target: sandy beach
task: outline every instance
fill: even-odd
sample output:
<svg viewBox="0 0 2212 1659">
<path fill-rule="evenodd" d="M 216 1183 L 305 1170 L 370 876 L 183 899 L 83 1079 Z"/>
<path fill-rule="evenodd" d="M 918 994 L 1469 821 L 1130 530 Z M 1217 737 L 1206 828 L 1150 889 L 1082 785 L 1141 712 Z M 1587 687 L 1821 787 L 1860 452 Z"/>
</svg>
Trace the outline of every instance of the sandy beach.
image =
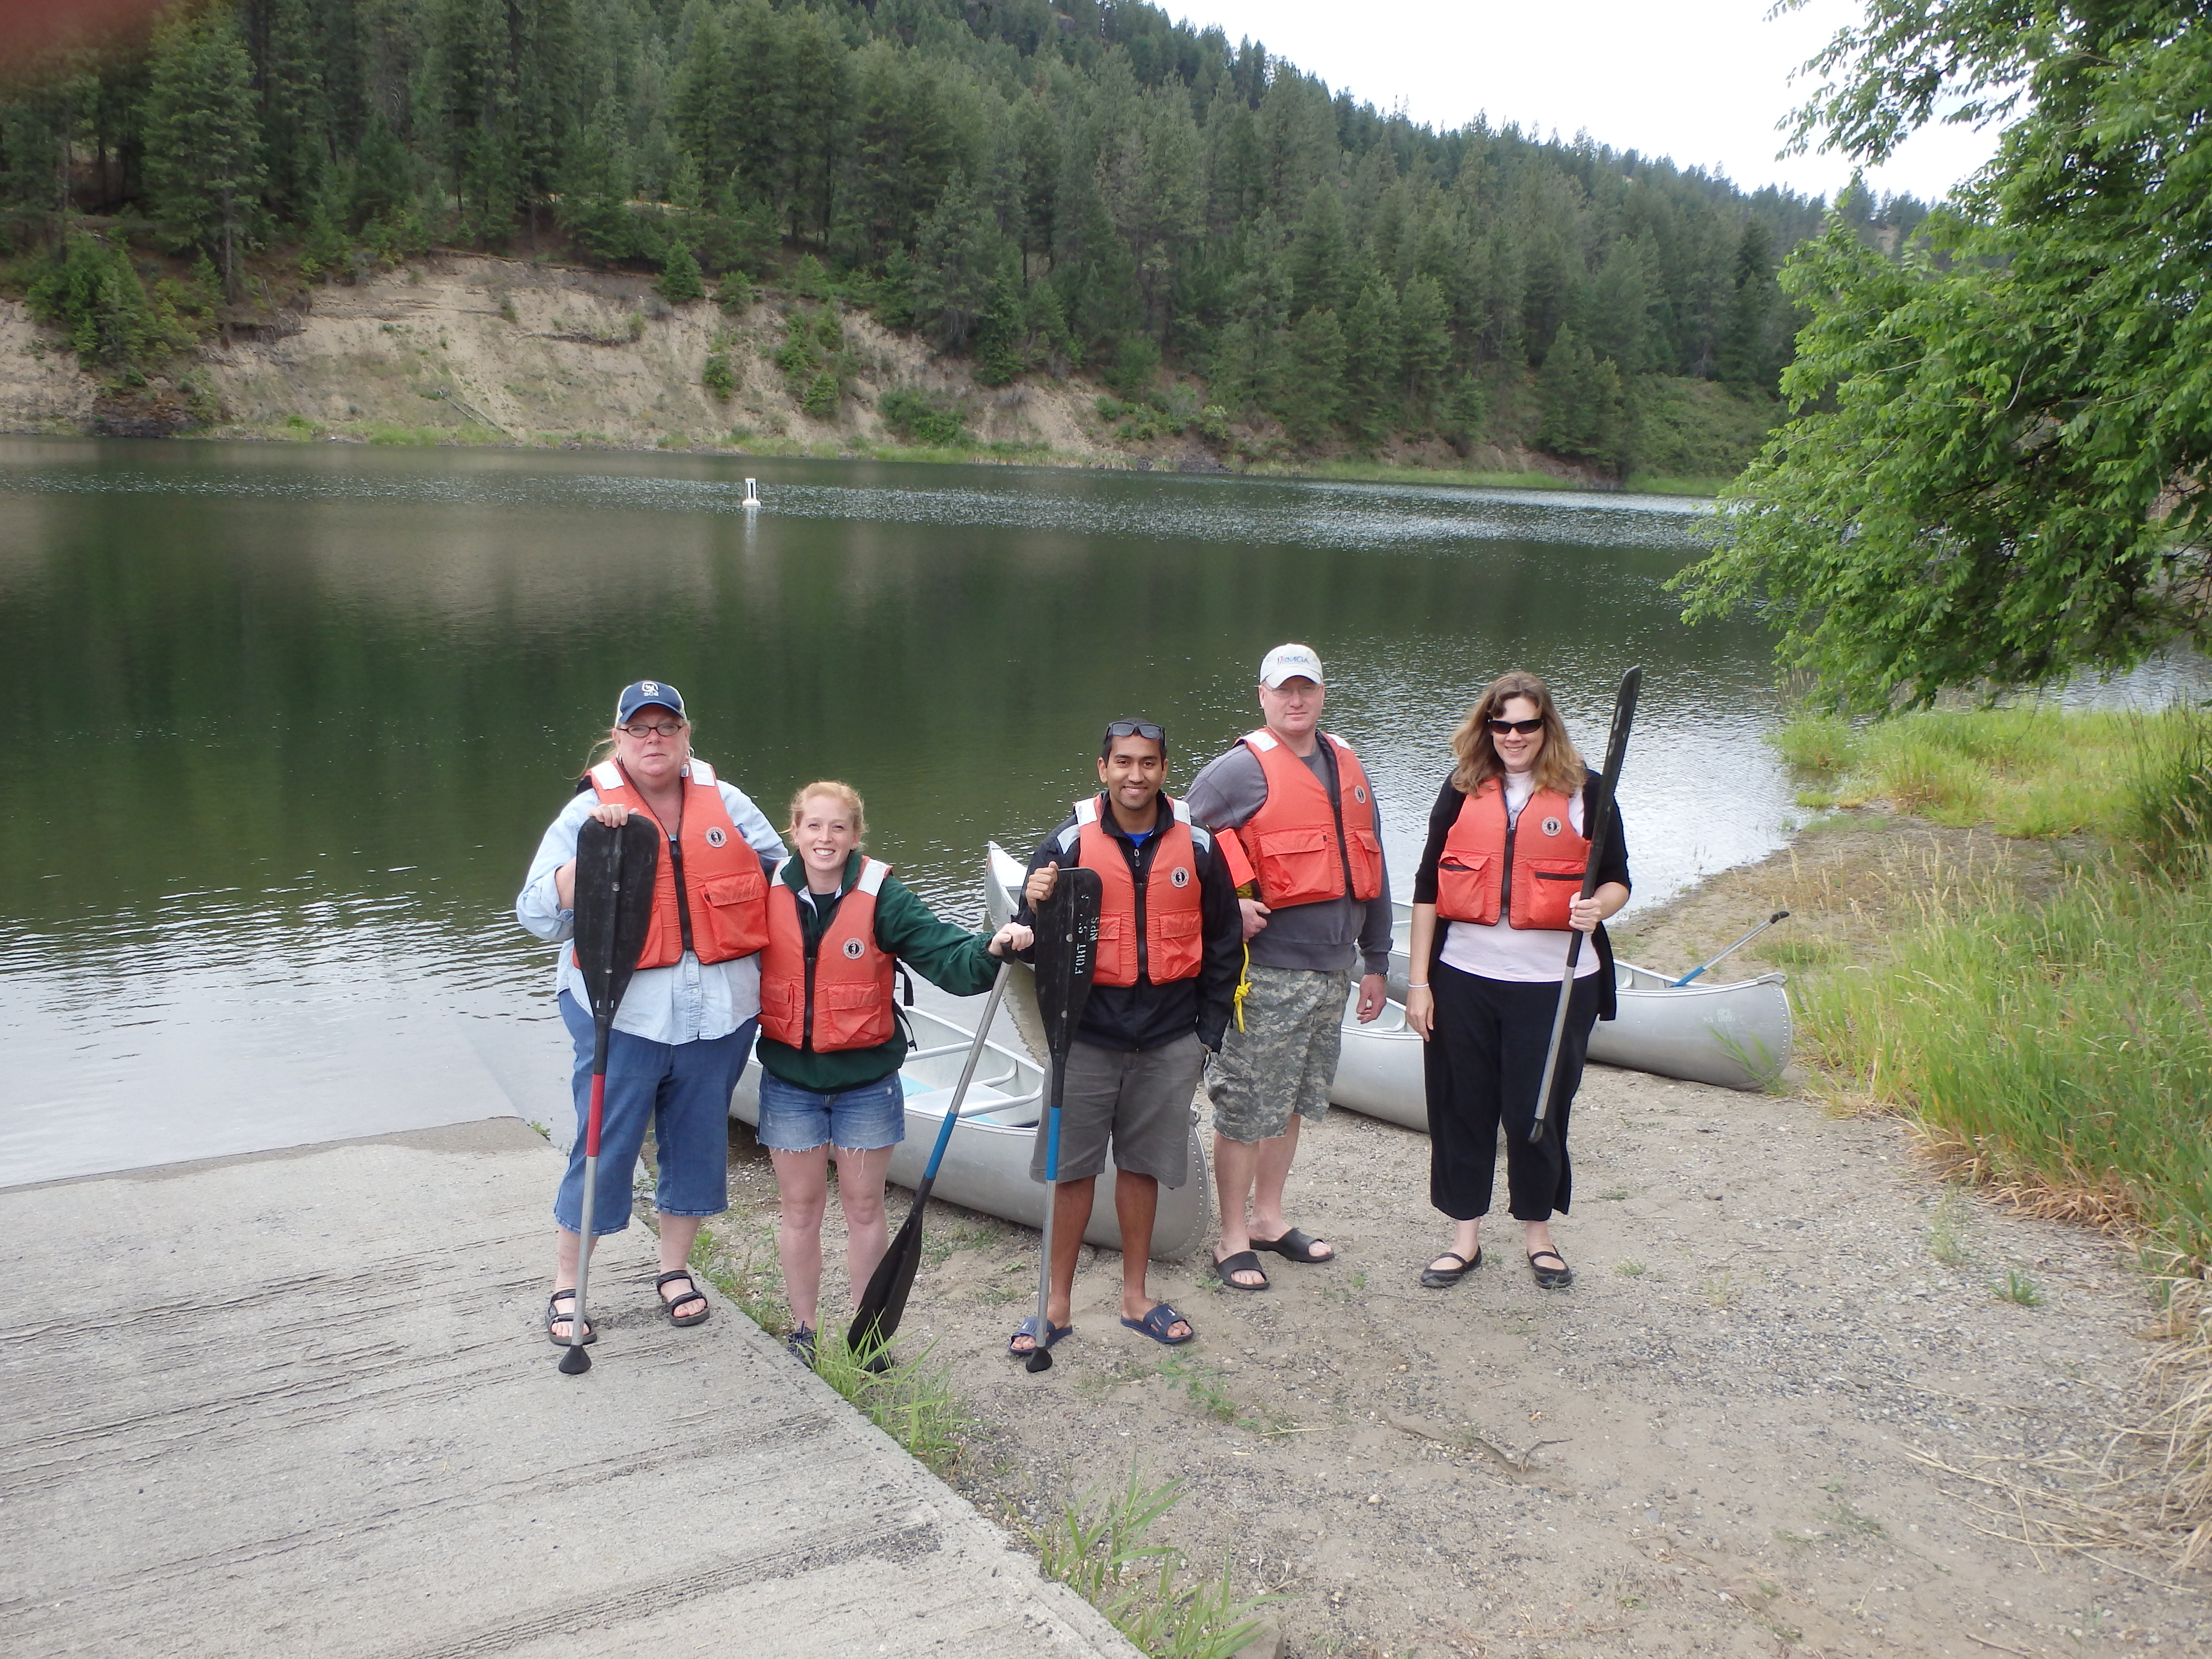
<svg viewBox="0 0 2212 1659">
<path fill-rule="evenodd" d="M 2150 1304 L 2122 1245 L 2094 1231 L 2017 1215 L 1944 1183 L 1897 1120 L 1852 1115 L 1811 1091 L 1742 1094 L 1594 1066 L 1575 1106 L 1576 1208 L 1554 1231 L 1577 1276 L 1563 1292 L 1534 1285 L 1510 1220 L 1486 1225 L 1484 1266 L 1449 1291 L 1419 1288 L 1418 1269 L 1449 1237 L 1426 1202 L 1426 1138 L 1340 1109 L 1309 1131 L 1291 1187 L 1292 1219 L 1338 1245 L 1338 1261 L 1310 1268 L 1267 1257 L 1273 1287 L 1255 1296 L 1218 1287 L 1203 1255 L 1154 1266 L 1152 1289 L 1192 1317 L 1199 1339 L 1170 1351 L 1118 1324 L 1118 1256 L 1086 1249 L 1076 1286 L 1074 1333 L 1039 1376 L 1006 1358 L 1004 1341 L 1034 1294 L 1035 1233 L 939 1206 L 902 1340 L 946 1367 L 975 1423 L 955 1484 L 1019 1532 L 1086 1491 L 1179 1477 L 1188 1492 L 1163 1528 L 1202 1569 L 1231 1559 L 1240 1591 L 1278 1593 L 1272 1612 L 1288 1656 L 2076 1654 L 2119 1644 L 2194 1649 L 2212 1636 L 2200 1583 L 2172 1583 L 2159 1560 L 2032 1550 L 2009 1501 L 1968 1475 L 2044 1453 L 2097 1454 L 2140 1385 Z M 1692 962 L 1776 907 L 1800 914 L 1743 972 L 1844 948 L 1929 860 L 2018 856 L 1985 838 L 1867 814 L 1753 866 L 1725 873 L 1623 931 L 1632 960 Z M 729 1248 L 772 1261 L 773 1172 L 738 1129 Z M 2026 1307 L 1995 1293 L 2008 1269 L 2033 1279 L 2044 1304 Z"/>
</svg>

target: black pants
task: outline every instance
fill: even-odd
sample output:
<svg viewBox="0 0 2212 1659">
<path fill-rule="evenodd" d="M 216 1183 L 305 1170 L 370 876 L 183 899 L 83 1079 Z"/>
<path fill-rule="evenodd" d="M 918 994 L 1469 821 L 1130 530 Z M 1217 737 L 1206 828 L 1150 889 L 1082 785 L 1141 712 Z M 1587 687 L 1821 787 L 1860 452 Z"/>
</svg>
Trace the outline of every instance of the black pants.
<svg viewBox="0 0 2212 1659">
<path fill-rule="evenodd" d="M 1577 978 L 1571 999 L 1546 1131 L 1540 1142 L 1529 1142 L 1537 1094 L 1559 997 L 1558 984 L 1504 981 L 1465 973 L 1438 960 L 1431 964 L 1435 1028 L 1424 1052 L 1425 1091 L 1431 1146 L 1431 1202 L 1438 1211 L 1459 1221 L 1487 1215 L 1492 1205 L 1497 1139 L 1501 1119 L 1506 1130 L 1509 1212 L 1518 1220 L 1541 1221 L 1571 1209 L 1571 1173 L 1566 1143 L 1570 1105 L 1579 1082 L 1600 998 L 1600 975 Z"/>
</svg>

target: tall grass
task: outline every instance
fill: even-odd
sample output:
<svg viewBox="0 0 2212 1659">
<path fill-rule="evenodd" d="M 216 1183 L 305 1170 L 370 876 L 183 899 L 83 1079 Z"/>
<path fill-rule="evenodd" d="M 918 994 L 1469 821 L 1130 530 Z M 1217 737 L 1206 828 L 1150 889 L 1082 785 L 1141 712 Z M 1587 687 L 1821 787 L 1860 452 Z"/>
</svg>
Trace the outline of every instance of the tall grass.
<svg viewBox="0 0 2212 1659">
<path fill-rule="evenodd" d="M 2159 714 L 2070 711 L 2045 705 L 1994 710 L 1931 712 L 1863 726 L 1826 717 L 1801 717 L 1780 729 L 1771 741 L 1802 782 L 1798 804 L 1808 807 L 1862 806 L 1876 802 L 1950 826 L 1988 825 L 2002 836 L 2039 838 L 2086 834 L 2119 843 L 2142 832 L 2135 818 L 2146 775 L 2205 769 L 2207 721 L 2201 711 L 2176 708 Z"/>
<path fill-rule="evenodd" d="M 1256 1635 L 1262 1623 L 1256 1615 L 1273 1597 L 1237 1598 L 1226 1558 L 1218 1574 L 1181 1583 L 1186 1563 L 1181 1549 L 1152 1540 L 1152 1529 L 1182 1498 L 1179 1480 L 1146 1487 L 1140 1470 L 1133 1466 L 1126 1488 L 1117 1493 L 1087 1492 L 1070 1502 L 1050 1525 L 1032 1535 L 1044 1575 L 1067 1584 L 1098 1608 L 1133 1644 L 1155 1659 L 1229 1659 Z"/>
<path fill-rule="evenodd" d="M 1811 975 L 1799 983 L 1802 1028 L 1818 1058 L 1882 1103 L 1915 1115 L 1975 1179 L 2036 1194 L 2045 1210 L 2118 1226 L 2199 1272 L 2212 1256 L 2212 882 L 2165 880 L 2111 868 L 2084 873 L 2036 905 L 2022 905 L 2003 889 L 1956 889 L 1926 899 L 1923 927 L 1902 936 L 1882 963 Z"/>
</svg>

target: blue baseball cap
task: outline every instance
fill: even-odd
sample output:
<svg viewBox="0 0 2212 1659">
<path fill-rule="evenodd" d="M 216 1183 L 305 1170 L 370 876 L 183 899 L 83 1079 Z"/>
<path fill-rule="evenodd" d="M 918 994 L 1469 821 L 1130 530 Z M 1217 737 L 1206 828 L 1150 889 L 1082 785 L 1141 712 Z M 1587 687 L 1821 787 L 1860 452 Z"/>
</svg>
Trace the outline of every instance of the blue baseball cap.
<svg viewBox="0 0 2212 1659">
<path fill-rule="evenodd" d="M 673 685 L 650 679 L 638 681 L 624 688 L 619 696 L 615 720 L 617 726 L 627 724 L 641 708 L 650 706 L 664 707 L 680 718 L 686 718 L 682 696 Z"/>
</svg>

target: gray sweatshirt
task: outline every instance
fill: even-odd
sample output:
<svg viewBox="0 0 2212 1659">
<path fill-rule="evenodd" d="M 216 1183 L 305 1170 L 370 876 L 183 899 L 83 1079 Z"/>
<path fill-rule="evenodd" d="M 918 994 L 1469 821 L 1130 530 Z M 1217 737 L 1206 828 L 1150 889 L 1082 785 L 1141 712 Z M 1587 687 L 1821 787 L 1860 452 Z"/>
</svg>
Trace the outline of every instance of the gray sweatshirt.
<svg viewBox="0 0 2212 1659">
<path fill-rule="evenodd" d="M 1377 897 L 1363 904 L 1348 896 L 1271 910 L 1267 927 L 1249 941 L 1250 961 L 1256 966 L 1309 971 L 1349 969 L 1363 961 L 1366 974 L 1386 973 L 1391 942 L 1393 914 L 1386 866 Z M 1240 828 L 1257 812 L 1267 799 L 1266 775 L 1257 757 L 1242 742 L 1209 763 L 1194 778 L 1184 798 L 1194 820 L 1218 832 Z M 1303 759 L 1334 799 L 1339 787 L 1331 745 L 1317 738 L 1314 753 Z"/>
</svg>

